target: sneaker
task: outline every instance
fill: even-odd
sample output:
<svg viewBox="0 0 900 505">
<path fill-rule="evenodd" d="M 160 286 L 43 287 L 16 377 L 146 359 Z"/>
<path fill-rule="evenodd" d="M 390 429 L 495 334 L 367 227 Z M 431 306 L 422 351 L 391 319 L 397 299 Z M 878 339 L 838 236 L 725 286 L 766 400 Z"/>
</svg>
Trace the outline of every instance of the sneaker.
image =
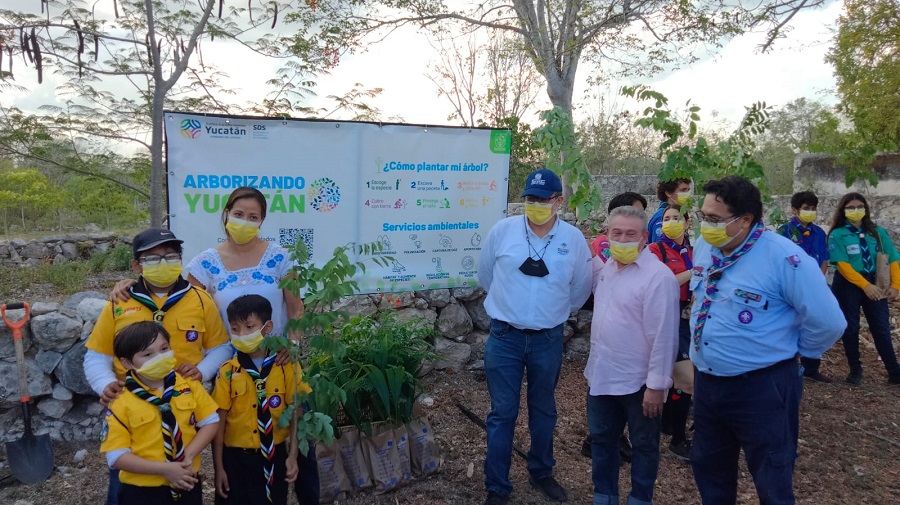
<svg viewBox="0 0 900 505">
<path fill-rule="evenodd" d="M 630 463 L 632 460 L 632 447 L 630 441 L 627 436 L 623 434 L 619 440 L 619 446 L 620 458 L 623 463 Z"/>
<path fill-rule="evenodd" d="M 541 491 L 546 498 L 552 501 L 559 502 L 566 502 L 568 499 L 567 493 L 563 487 L 551 476 L 539 479 L 530 476 L 529 479 L 530 484 L 536 489 Z"/>
<path fill-rule="evenodd" d="M 828 384 L 834 381 L 828 376 L 818 371 L 808 373 L 804 373 L 804 377 L 813 381 Z"/>
<path fill-rule="evenodd" d="M 860 385 L 862 382 L 862 368 L 852 368 L 845 381 L 847 383 L 853 385 Z"/>
<path fill-rule="evenodd" d="M 485 500 L 484 505 L 504 505 L 510 500 L 509 496 L 505 496 L 491 491 L 489 491 Z"/>
<path fill-rule="evenodd" d="M 678 443 L 670 443 L 668 449 L 671 454 L 683 461 L 690 461 L 690 457 L 691 449 L 692 445 L 691 440 L 687 439 L 683 441 Z"/>
<path fill-rule="evenodd" d="M 581 454 L 588 458 L 592 458 L 592 444 L 589 435 L 582 444 L 581 449 Z"/>
</svg>

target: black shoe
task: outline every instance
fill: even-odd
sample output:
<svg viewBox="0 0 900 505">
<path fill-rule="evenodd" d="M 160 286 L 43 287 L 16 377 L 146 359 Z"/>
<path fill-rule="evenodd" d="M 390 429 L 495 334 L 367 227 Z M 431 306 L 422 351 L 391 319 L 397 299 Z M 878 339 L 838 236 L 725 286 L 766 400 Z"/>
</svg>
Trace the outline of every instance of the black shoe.
<svg viewBox="0 0 900 505">
<path fill-rule="evenodd" d="M 619 446 L 620 458 L 623 463 L 630 463 L 632 460 L 632 447 L 630 441 L 627 436 L 623 434 L 619 440 Z"/>
<path fill-rule="evenodd" d="M 850 372 L 845 381 L 847 383 L 853 385 L 860 385 L 862 382 L 862 368 L 852 368 Z"/>
<path fill-rule="evenodd" d="M 489 491 L 485 500 L 484 505 L 504 505 L 510 500 L 509 496 L 505 496 L 494 492 Z"/>
<path fill-rule="evenodd" d="M 834 381 L 828 376 L 818 371 L 814 372 L 804 373 L 804 377 L 813 381 L 828 384 Z"/>
<path fill-rule="evenodd" d="M 588 458 L 592 458 L 592 444 L 589 435 L 582 444 L 581 449 L 581 454 Z"/>
<path fill-rule="evenodd" d="M 546 498 L 552 501 L 559 502 L 566 502 L 568 499 L 567 493 L 563 487 L 551 476 L 540 479 L 536 479 L 530 476 L 529 479 L 530 484 L 536 489 L 541 491 Z"/>
<path fill-rule="evenodd" d="M 683 461 L 690 461 L 690 456 L 692 444 L 688 438 L 683 441 L 678 443 L 670 443 L 668 449 L 671 454 Z"/>
</svg>

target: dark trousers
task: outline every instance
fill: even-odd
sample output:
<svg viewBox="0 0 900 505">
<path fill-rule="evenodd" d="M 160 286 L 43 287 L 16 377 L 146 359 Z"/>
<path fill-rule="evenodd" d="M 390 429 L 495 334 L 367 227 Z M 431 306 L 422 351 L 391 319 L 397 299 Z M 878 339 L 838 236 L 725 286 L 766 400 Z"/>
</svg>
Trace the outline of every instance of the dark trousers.
<svg viewBox="0 0 900 505">
<path fill-rule="evenodd" d="M 297 496 L 299 505 L 318 505 L 320 498 L 320 486 L 317 461 L 315 450 L 315 445 L 311 442 L 307 442 L 309 449 L 307 456 L 305 456 L 299 451 L 298 458 L 298 467 L 299 471 L 297 480 L 295 482 L 295 492 Z"/>
<path fill-rule="evenodd" d="M 874 301 L 868 298 L 863 290 L 848 281 L 836 272 L 832 285 L 832 291 L 839 304 L 847 322 L 847 327 L 843 334 L 842 339 L 847 360 L 851 370 L 861 368 L 859 344 L 860 314 L 861 309 L 868 323 L 876 349 L 889 375 L 900 376 L 900 366 L 893 348 L 890 326 L 889 308 L 887 299 Z"/>
<path fill-rule="evenodd" d="M 285 443 L 275 445 L 273 460 L 274 465 L 273 482 L 269 489 L 272 500 L 268 500 L 266 489 L 266 479 L 263 472 L 267 462 L 258 448 L 250 449 L 227 447 L 223 447 L 223 466 L 228 478 L 229 489 L 228 498 L 223 498 L 216 493 L 215 505 L 287 505 L 288 485 L 286 481 L 286 463 L 287 452 Z"/>
<path fill-rule="evenodd" d="M 118 501 L 121 505 L 159 505 L 163 504 L 184 505 L 202 505 L 202 486 L 200 481 L 189 491 L 179 491 L 177 499 L 173 497 L 172 488 L 167 486 L 151 487 L 144 487 L 131 485 L 123 483 L 119 484 Z"/>
<path fill-rule="evenodd" d="M 691 459 L 694 476 L 704 505 L 727 505 L 736 503 L 739 453 L 743 448 L 748 468 L 753 478 L 761 505 L 791 505 L 795 503 L 792 479 L 797 451 L 799 412 L 803 383 L 800 369 L 795 360 L 786 360 L 770 367 L 736 377 L 718 377 L 699 372 L 695 373 L 694 410 L 695 431 Z"/>
<path fill-rule="evenodd" d="M 108 491 L 105 505 L 119 505 L 118 499 L 120 486 L 121 486 L 119 478 L 119 470 L 110 468 L 109 472 Z"/>
</svg>

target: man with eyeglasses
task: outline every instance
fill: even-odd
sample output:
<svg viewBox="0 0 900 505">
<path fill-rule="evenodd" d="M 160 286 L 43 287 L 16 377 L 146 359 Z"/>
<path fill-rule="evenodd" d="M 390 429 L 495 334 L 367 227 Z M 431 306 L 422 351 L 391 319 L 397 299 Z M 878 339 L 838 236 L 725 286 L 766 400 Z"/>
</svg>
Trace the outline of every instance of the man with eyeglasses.
<svg viewBox="0 0 900 505">
<path fill-rule="evenodd" d="M 136 235 L 132 243 L 133 254 L 132 269 L 141 276 L 130 289 L 130 299 L 121 303 L 108 301 L 99 316 L 86 343 L 87 350 L 84 359 L 84 370 L 87 381 L 100 398 L 102 404 L 107 405 L 123 391 L 125 371 L 121 363 L 113 358 L 113 343 L 115 335 L 130 324 L 141 321 L 155 321 L 166 329 L 171 337 L 170 344 L 176 359 L 175 371 L 184 377 L 204 381 L 212 379 L 220 367 L 232 354 L 228 336 L 218 310 L 211 297 L 203 290 L 192 286 L 182 276 L 182 240 L 177 239 L 173 233 L 164 229 L 148 229 Z M 118 490 L 118 471 L 111 469 L 107 505 L 116 505 Z"/>
<path fill-rule="evenodd" d="M 525 216 L 512 216 L 498 222 L 490 231 L 481 251 L 478 269 L 479 284 L 488 292 L 483 306 L 491 319 L 490 333 L 484 349 L 485 370 L 492 408 L 487 417 L 487 453 L 484 466 L 485 482 L 488 493 L 485 505 L 502 505 L 508 502 L 513 488 L 509 478 L 513 441 L 523 377 L 527 373 L 527 405 L 531 447 L 528 453 L 527 463 L 531 485 L 552 501 L 567 502 L 567 491 L 553 478 L 553 436 L 557 419 L 555 392 L 562 361 L 564 325 L 570 314 L 584 304 L 591 290 L 591 256 L 583 234 L 575 227 L 558 218 L 557 213 L 563 205 L 561 180 L 552 170 L 542 169 L 529 174 L 523 194 L 525 201 Z"/>
<path fill-rule="evenodd" d="M 788 239 L 765 229 L 762 220 L 762 202 L 759 190 L 750 182 L 736 175 L 706 183 L 701 211 L 697 213 L 701 235 L 695 246 L 690 286 L 694 300 L 691 317 L 692 335 L 690 357 L 696 368 L 694 399 L 695 436 L 690 460 L 703 505 L 736 504 L 739 453 L 742 449 L 762 505 L 795 504 L 792 479 L 797 450 L 800 400 L 803 386 L 802 369 L 796 357 L 819 358 L 841 335 L 847 324 L 833 295 L 829 291 L 818 264 Z"/>
</svg>

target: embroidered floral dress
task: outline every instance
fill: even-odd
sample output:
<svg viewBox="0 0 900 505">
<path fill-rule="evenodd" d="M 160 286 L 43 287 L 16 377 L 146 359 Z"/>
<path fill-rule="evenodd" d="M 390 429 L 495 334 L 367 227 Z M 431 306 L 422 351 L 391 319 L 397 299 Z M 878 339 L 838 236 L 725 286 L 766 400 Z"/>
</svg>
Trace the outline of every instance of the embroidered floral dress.
<svg viewBox="0 0 900 505">
<path fill-rule="evenodd" d="M 245 294 L 258 294 L 269 300 L 272 305 L 273 334 L 283 334 L 287 319 L 287 309 L 282 290 L 279 286 L 280 281 L 290 270 L 293 265 L 288 250 L 270 242 L 260 261 L 256 266 L 230 271 L 225 268 L 216 249 L 208 249 L 200 253 L 187 264 L 187 271 L 203 284 L 215 302 L 223 320 L 229 328 L 226 310 L 231 301 Z"/>
</svg>

